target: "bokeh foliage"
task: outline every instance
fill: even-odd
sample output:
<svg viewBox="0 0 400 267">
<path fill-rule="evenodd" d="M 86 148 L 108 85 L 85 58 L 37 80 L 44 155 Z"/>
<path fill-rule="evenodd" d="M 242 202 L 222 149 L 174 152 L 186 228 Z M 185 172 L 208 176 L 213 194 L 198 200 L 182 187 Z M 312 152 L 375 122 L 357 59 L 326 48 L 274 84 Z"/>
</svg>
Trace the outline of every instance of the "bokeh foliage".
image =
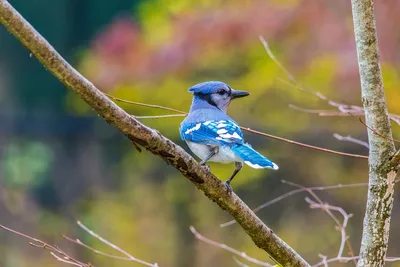
<svg viewBox="0 0 400 267">
<path fill-rule="evenodd" d="M 340 102 L 360 105 L 360 93 L 350 5 L 347 1 L 239 1 L 181 0 L 117 1 L 110 3 L 102 1 L 57 1 L 50 4 L 38 1 L 10 1 L 75 65 L 95 84 L 104 91 L 125 99 L 188 110 L 192 99 L 186 88 L 196 83 L 208 80 L 221 80 L 236 88 L 252 92 L 250 97 L 233 102 L 229 114 L 241 125 L 307 143 L 351 153 L 367 154 L 366 149 L 354 144 L 339 142 L 332 137 L 333 132 L 366 140 L 366 128 L 353 117 L 320 117 L 288 108 L 289 104 L 318 109 L 331 109 L 327 104 L 279 80 L 287 76 L 267 55 L 257 35 L 266 37 L 275 54 L 300 82 Z M 231 266 L 235 264 L 229 254 L 196 241 L 187 228 L 193 224 L 201 233 L 234 247 L 262 260 L 268 260 L 267 255 L 257 248 L 237 225 L 220 229 L 219 224 L 231 219 L 164 162 L 145 151 L 138 153 L 129 142 L 107 126 L 77 97 L 63 88 L 2 29 L 0 37 L 5 40 L 0 59 L 0 81 L 0 94 L 4 96 L 4 113 L 5 129 L 2 133 L 1 148 L 0 212 L 4 223 L 69 248 L 75 255 L 98 266 L 131 266 L 135 264 L 106 259 L 62 241 L 60 233 L 79 237 L 93 246 L 110 251 L 74 227 L 74 220 L 80 219 L 101 235 L 142 259 L 165 266 Z M 233 182 L 234 189 L 252 208 L 293 188 L 281 184 L 280 178 L 307 185 L 326 185 L 367 181 L 367 161 L 318 152 L 245 133 L 245 138 L 258 150 L 279 164 L 280 172 L 262 171 L 245 168 Z M 323 212 L 309 209 L 301 196 L 295 196 L 260 212 L 260 216 L 279 235 L 311 262 L 318 261 L 318 253 L 334 256 L 339 245 L 339 233 L 335 231 L 333 222 Z M 392 30 L 399 21 L 400 4 L 393 0 L 377 3 L 377 15 L 385 85 L 390 112 L 400 114 L 398 59 L 399 31 Z M 54 260 L 27 246 L 24 241 L 0 231 L 0 238 L 10 242 L 0 244 L 0 266 L 54 266 Z M 331 204 L 341 206 L 354 215 L 348 229 L 354 249 L 358 252 L 366 189 L 342 189 L 322 193 L 323 198 Z M 181 118 L 143 120 L 143 122 L 187 148 L 179 138 L 178 128 Z M 400 255 L 400 247 L 395 241 L 399 236 L 398 213 L 395 206 L 389 254 Z M 168 112 L 120 104 L 134 115 L 156 115 Z M 223 180 L 232 172 L 233 166 L 211 164 L 212 171 Z M 394 135 L 399 137 L 400 126 L 393 124 Z M 41 3 L 31 12 L 36 2 Z"/>
</svg>

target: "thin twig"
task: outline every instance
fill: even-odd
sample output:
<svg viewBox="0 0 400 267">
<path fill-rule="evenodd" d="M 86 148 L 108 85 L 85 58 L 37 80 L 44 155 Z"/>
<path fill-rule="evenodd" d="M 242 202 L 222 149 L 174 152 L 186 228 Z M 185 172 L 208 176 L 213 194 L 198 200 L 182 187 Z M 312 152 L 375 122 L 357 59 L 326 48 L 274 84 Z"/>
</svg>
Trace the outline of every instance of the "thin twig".
<svg viewBox="0 0 400 267">
<path fill-rule="evenodd" d="M 282 141 L 304 147 L 316 150 L 338 155 L 350 157 L 368 159 L 368 156 L 361 155 L 342 152 L 337 151 L 319 147 L 306 144 L 291 140 L 276 136 L 272 135 L 262 132 L 250 129 L 251 128 L 239 127 L 242 129 L 249 132 L 253 133 L 273 139 Z"/>
<path fill-rule="evenodd" d="M 327 266 L 328 266 L 329 263 L 335 262 L 346 263 L 351 261 L 355 261 L 359 259 L 359 256 L 354 256 L 352 257 L 342 257 L 338 258 L 338 257 L 322 260 L 322 261 L 312 266 L 312 267 Z"/>
<path fill-rule="evenodd" d="M 321 254 L 319 254 L 319 257 L 323 260 L 321 262 L 323 263 L 324 267 L 328 267 L 327 258 L 327 257 Z"/>
<path fill-rule="evenodd" d="M 217 247 L 221 248 L 250 262 L 262 266 L 267 266 L 272 267 L 273 265 L 258 260 L 254 258 L 249 257 L 245 252 L 241 252 L 226 245 L 215 241 L 205 237 L 196 231 L 196 229 L 192 226 L 190 226 L 190 231 L 194 234 L 196 238 L 203 242 L 211 245 Z M 355 256 L 345 257 L 341 255 L 333 258 L 328 258 L 323 255 L 319 256 L 323 259 L 319 262 L 311 267 L 328 266 L 329 263 L 336 262 L 346 263 L 347 262 L 352 261 L 356 262 L 359 258 L 359 256 Z M 314 206 L 314 208 L 323 208 L 321 207 L 332 209 L 330 210 L 335 210 L 339 212 L 343 215 L 346 214 L 347 218 L 346 222 L 342 225 L 347 226 L 347 222 L 351 215 L 347 214 L 342 208 L 338 207 L 331 206 L 326 204 L 322 204 L 326 206 Z M 400 257 L 387 257 L 384 261 L 391 262 L 400 261 Z M 237 264 L 243 267 L 249 267 L 243 263 L 235 257 L 233 257 Z M 312 205 L 319 205 L 321 204 L 311 201 Z M 341 247 L 344 247 L 343 242 L 341 242 Z"/>
<path fill-rule="evenodd" d="M 360 115 L 364 115 L 364 108 L 359 106 L 353 105 L 348 105 L 336 102 L 330 99 L 324 95 L 320 92 L 312 90 L 296 80 L 294 75 L 289 72 L 283 65 L 275 56 L 271 50 L 266 40 L 262 36 L 258 36 L 265 49 L 268 55 L 274 62 L 286 75 L 291 82 L 289 82 L 283 79 L 279 78 L 277 79 L 297 89 L 312 95 L 327 103 L 329 105 L 338 109 L 340 111 L 320 110 L 306 109 L 298 107 L 293 105 L 289 105 L 289 107 L 305 112 L 310 113 L 316 113 L 320 116 L 349 116 L 344 113 L 350 112 L 354 114 Z M 393 114 L 389 114 L 389 118 L 393 121 L 400 125 L 400 115 Z"/>
<path fill-rule="evenodd" d="M 320 191 L 336 189 L 345 188 L 363 187 L 367 187 L 369 183 L 356 183 L 352 184 L 341 184 L 329 186 L 322 186 L 303 188 L 295 189 L 286 193 L 263 204 L 259 206 L 252 210 L 256 213 L 261 210 L 286 198 L 291 196 L 302 192 L 306 192 L 310 189 L 314 191 Z M 227 222 L 219 225 L 221 226 L 219 227 L 224 227 L 229 226 L 236 223 L 235 219 Z M 281 180 L 282 183 L 289 183 L 285 180 Z"/>
<path fill-rule="evenodd" d="M 339 258 L 343 256 L 343 253 L 347 238 L 345 230 L 347 226 L 348 222 L 348 221 L 352 216 L 352 214 L 347 214 L 347 212 L 345 212 L 343 208 L 335 206 L 330 205 L 326 203 L 322 204 L 316 202 L 307 197 L 305 199 L 312 209 L 317 208 L 325 211 L 328 210 L 336 211 L 340 213 L 343 217 L 343 223 L 338 223 L 338 226 L 341 233 L 341 243 L 338 252 L 337 257 Z"/>
<path fill-rule="evenodd" d="M 63 234 L 63 238 L 70 242 L 71 242 L 86 248 L 97 254 L 111 258 L 121 260 L 128 261 L 132 261 L 132 259 L 125 257 L 116 256 L 111 254 L 105 253 L 94 248 L 82 242 L 81 240 L 77 239 L 73 239 L 64 235 Z"/>
<path fill-rule="evenodd" d="M 142 264 L 147 266 L 154 267 L 158 267 L 158 264 L 156 263 L 152 264 L 136 258 L 124 250 L 97 234 L 82 223 L 79 221 L 77 221 L 77 224 L 84 230 L 91 235 L 105 244 L 109 246 L 119 252 L 123 254 L 132 261 L 134 261 Z M 88 249 L 88 245 L 83 247 L 87 247 Z M 106 255 L 106 253 L 101 254 L 104 255 Z M 83 243 L 79 244 L 82 245 Z M 115 258 L 115 256 L 112 257 Z"/>
<path fill-rule="evenodd" d="M 400 261 L 400 257 L 386 257 L 385 261 L 390 262 Z"/>
<path fill-rule="evenodd" d="M 259 38 L 265 49 L 270 58 L 275 62 L 282 71 L 284 71 L 288 78 L 294 82 L 298 83 L 297 82 L 292 74 L 282 65 L 274 55 L 271 50 L 266 40 L 261 36 L 259 36 Z"/>
<path fill-rule="evenodd" d="M 68 259 L 64 257 L 64 258 L 51 251 L 50 250 L 50 254 L 59 261 L 65 263 L 72 265 L 78 266 L 82 266 L 81 264 L 75 263 L 75 262 Z M 90 264 L 89 266 L 91 266 Z"/>
<path fill-rule="evenodd" d="M 324 101 L 329 105 L 333 107 L 337 108 L 337 110 L 331 110 L 311 109 L 303 108 L 289 103 L 289 108 L 301 111 L 307 113 L 316 114 L 319 116 L 350 116 L 349 112 L 350 113 L 357 116 L 364 116 L 364 110 L 362 107 L 354 105 L 348 105 L 340 103 L 335 102 L 329 99 L 319 92 L 313 91 L 309 89 L 305 90 L 299 85 L 295 85 L 290 82 L 286 80 L 281 78 L 276 78 L 280 81 L 291 87 L 296 88 L 296 89 L 313 95 Z M 400 115 L 389 113 L 389 118 L 394 122 L 400 125 Z"/>
<path fill-rule="evenodd" d="M 246 127 L 239 127 L 243 130 L 255 134 L 273 139 L 304 147 L 311 149 L 325 152 L 339 155 L 344 156 L 359 158 L 368 159 L 368 156 L 361 155 L 341 152 L 310 145 L 295 141 L 280 137 L 269 134 L 251 129 Z M 148 107 L 152 107 L 154 106 L 159 109 L 172 110 L 181 114 L 174 116 L 184 116 L 188 114 L 186 112 L 162 106 L 156 105 L 147 104 L 136 102 L 125 100 L 109 95 L 107 95 L 111 98 L 116 101 L 138 105 Z M 162 115 L 160 116 L 150 116 L 134 117 L 137 118 L 158 118 L 175 117 L 172 115 Z"/>
<path fill-rule="evenodd" d="M 49 251 L 49 253 L 59 261 L 72 265 L 83 267 L 95 267 L 90 263 L 84 263 L 77 260 L 72 257 L 65 252 L 57 246 L 53 246 L 39 239 L 32 237 L 28 235 L 9 228 L 2 225 L 0 225 L 0 228 L 30 240 L 29 244 L 34 247 L 41 248 Z M 91 230 L 81 223 L 77 222 L 79 226 L 87 232 L 101 241 L 107 245 L 113 248 L 127 256 L 128 257 L 121 257 L 102 252 L 91 247 L 85 244 L 78 239 L 72 239 L 63 235 L 64 238 L 69 241 L 91 250 L 95 253 L 101 255 L 111 258 L 121 260 L 138 262 L 146 266 L 154 267 L 158 267 L 157 263 L 153 264 L 145 262 L 134 257 L 125 251 L 113 244 L 103 238 Z"/>
<path fill-rule="evenodd" d="M 335 116 L 348 116 L 346 115 L 342 115 L 347 113 L 351 115 L 364 115 L 364 108 L 359 106 L 342 104 L 331 100 L 321 93 L 313 90 L 305 86 L 296 80 L 294 76 L 287 70 L 275 56 L 272 52 L 266 40 L 260 35 L 259 38 L 269 56 L 275 63 L 286 75 L 292 83 L 288 82 L 283 79 L 278 79 L 289 85 L 298 89 L 302 91 L 313 95 L 326 102 L 331 106 L 336 107 L 339 111 L 339 113 L 336 113 Z M 316 113 L 322 116 L 329 114 L 332 116 L 332 113 L 328 113 L 331 111 L 316 110 L 308 109 L 301 108 L 293 105 L 288 106 L 304 112 L 312 113 Z M 375 134 L 383 138 L 396 142 L 400 142 L 400 140 L 393 139 L 391 138 L 389 139 L 370 127 L 359 118 L 360 122 L 369 129 Z M 400 115 L 389 114 L 389 118 L 396 122 L 400 125 Z"/>
<path fill-rule="evenodd" d="M 368 126 L 362 119 L 362 118 L 358 117 L 360 118 L 358 118 L 361 123 L 370 130 L 376 135 L 384 139 L 399 143 L 400 143 L 400 140 L 399 140 L 392 138 L 385 137 L 383 134 L 379 133 L 374 129 Z M 353 115 L 352 113 L 351 115 Z"/>
<path fill-rule="evenodd" d="M 364 113 L 363 111 L 361 112 L 348 109 L 344 112 L 335 110 L 328 110 L 310 109 L 304 108 L 291 104 L 289 104 L 288 107 L 292 109 L 298 110 L 302 112 L 313 114 L 317 114 L 320 116 L 349 116 L 351 115 L 346 112 L 351 112 L 352 114 L 360 116 L 365 114 Z"/>
<path fill-rule="evenodd" d="M 163 118 L 178 117 L 182 117 L 188 115 L 186 114 L 170 114 L 166 115 L 158 115 L 142 116 L 138 116 L 132 115 L 135 117 L 133 118 L 140 119 L 156 119 Z"/>
<path fill-rule="evenodd" d="M 163 106 L 156 105 L 150 104 L 146 104 L 138 102 L 131 101 L 122 99 L 106 93 L 103 94 L 107 95 L 110 98 L 116 101 L 131 104 L 146 107 L 159 109 L 172 111 L 173 112 L 184 114 L 187 114 L 187 112 L 186 112 L 172 108 L 167 107 Z"/>
<path fill-rule="evenodd" d="M 248 256 L 245 252 L 241 252 L 226 245 L 227 244 L 222 244 L 207 238 L 202 235 L 198 232 L 196 230 L 193 226 L 190 226 L 190 230 L 194 235 L 196 238 L 203 242 L 211 245 L 225 250 L 246 260 L 253 263 L 258 265 L 267 267 L 271 267 L 272 265 L 266 262 L 264 262 Z"/>
<path fill-rule="evenodd" d="M 345 242 L 348 248 L 349 254 L 352 258 L 354 255 L 354 251 L 347 237 L 345 226 L 347 226 L 348 217 L 345 218 L 343 223 L 340 223 L 339 219 L 330 211 L 335 209 L 334 208 L 330 209 L 325 207 L 324 211 L 334 220 L 338 227 L 341 232 L 342 241 L 340 246 L 338 255 L 342 256 L 343 251 L 344 247 Z M 321 205 L 324 206 L 325 204 L 315 193 L 314 191 L 306 187 L 292 182 L 286 181 L 286 184 L 291 185 L 298 188 L 304 188 L 315 200 L 317 202 Z M 357 266 L 357 262 L 355 260 L 354 262 L 355 266 Z"/>
<path fill-rule="evenodd" d="M 363 141 L 352 137 L 348 135 L 349 136 L 343 136 L 336 133 L 334 133 L 333 136 L 335 138 L 338 140 L 343 141 L 354 143 L 365 147 L 368 149 L 369 149 L 369 145 L 368 142 Z"/>
<path fill-rule="evenodd" d="M 92 265 L 93 264 L 80 262 L 79 260 L 75 259 L 71 256 L 59 248 L 55 246 L 53 246 L 39 239 L 35 238 L 23 233 L 17 231 L 2 225 L 0 225 L 0 228 L 19 236 L 23 237 L 31 241 L 29 244 L 34 247 L 41 248 L 47 250 L 54 257 L 58 260 L 74 265 L 82 267 L 95 267 Z"/>
<path fill-rule="evenodd" d="M 233 257 L 234 260 L 239 266 L 244 267 L 250 267 L 239 260 L 235 257 Z"/>
</svg>

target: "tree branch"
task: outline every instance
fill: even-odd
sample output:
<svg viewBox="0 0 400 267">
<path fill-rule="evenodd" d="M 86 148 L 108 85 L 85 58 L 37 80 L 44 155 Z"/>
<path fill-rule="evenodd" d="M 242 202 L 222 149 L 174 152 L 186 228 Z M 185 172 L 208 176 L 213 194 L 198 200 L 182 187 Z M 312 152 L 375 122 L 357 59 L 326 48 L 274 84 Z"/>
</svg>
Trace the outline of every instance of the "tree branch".
<svg viewBox="0 0 400 267">
<path fill-rule="evenodd" d="M 101 116 L 109 123 L 134 142 L 142 146 L 174 167 L 199 188 L 211 200 L 215 202 L 234 217 L 252 239 L 256 245 L 263 249 L 275 260 L 284 266 L 310 266 L 307 262 L 296 252 L 276 235 L 260 220 L 236 194 L 228 194 L 223 183 L 201 166 L 188 154 L 182 148 L 163 136 L 159 132 L 144 125 L 125 112 L 101 92 L 61 57 L 57 52 L 6 0 L 0 0 L 0 22 L 26 47 L 31 51 L 46 68 L 64 84 L 76 93 Z"/>
<path fill-rule="evenodd" d="M 363 227 L 363 232 L 362 241 L 358 266 L 383 266 L 387 250 L 391 215 L 393 203 L 394 187 L 394 182 L 397 172 L 397 168 L 398 162 L 392 162 L 393 157 L 396 160 L 394 144 L 392 140 L 392 136 L 381 73 L 374 11 L 373 0 L 351 0 L 355 35 L 362 92 L 362 100 L 364 108 L 366 123 L 368 125 L 369 151 L 369 187 L 367 204 Z M 371 129 L 375 130 L 384 136 L 385 138 L 376 135 Z"/>
</svg>

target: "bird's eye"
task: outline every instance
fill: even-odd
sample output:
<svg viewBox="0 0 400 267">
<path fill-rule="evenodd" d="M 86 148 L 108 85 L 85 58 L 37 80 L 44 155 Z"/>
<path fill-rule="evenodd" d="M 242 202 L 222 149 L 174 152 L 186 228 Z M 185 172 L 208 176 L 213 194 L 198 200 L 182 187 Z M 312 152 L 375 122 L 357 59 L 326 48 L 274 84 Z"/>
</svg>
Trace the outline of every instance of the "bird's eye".
<svg viewBox="0 0 400 267">
<path fill-rule="evenodd" d="M 225 90 L 221 90 L 223 89 L 219 90 L 216 92 L 220 95 L 224 95 L 226 93 Z"/>
</svg>

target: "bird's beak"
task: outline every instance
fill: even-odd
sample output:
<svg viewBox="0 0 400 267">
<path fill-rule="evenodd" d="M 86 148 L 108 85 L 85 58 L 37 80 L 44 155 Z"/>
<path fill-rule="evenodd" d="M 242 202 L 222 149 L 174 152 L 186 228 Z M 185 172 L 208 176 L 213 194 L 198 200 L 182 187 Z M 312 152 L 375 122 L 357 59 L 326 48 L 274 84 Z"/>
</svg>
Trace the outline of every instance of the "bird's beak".
<svg viewBox="0 0 400 267">
<path fill-rule="evenodd" d="M 231 93 L 231 97 L 232 99 L 244 97 L 249 95 L 249 93 L 245 91 L 236 90 L 232 89 Z"/>
</svg>

